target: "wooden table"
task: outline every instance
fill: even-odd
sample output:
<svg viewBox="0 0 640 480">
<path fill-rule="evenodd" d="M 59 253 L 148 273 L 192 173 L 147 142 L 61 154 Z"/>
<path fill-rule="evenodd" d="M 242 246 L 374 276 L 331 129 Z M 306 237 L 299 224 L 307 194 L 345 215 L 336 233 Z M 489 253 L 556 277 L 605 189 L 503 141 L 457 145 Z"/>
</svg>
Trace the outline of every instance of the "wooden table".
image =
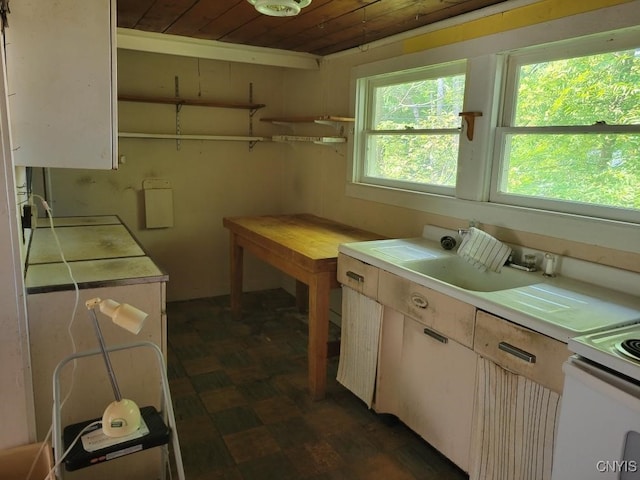
<svg viewBox="0 0 640 480">
<path fill-rule="evenodd" d="M 257 257 L 296 279 L 296 292 L 300 306 L 302 288 L 308 285 L 309 338 L 308 347 L 309 390 L 314 399 L 324 398 L 326 386 L 327 345 L 329 326 L 329 301 L 330 289 L 338 287 L 336 274 L 338 246 L 342 243 L 380 239 L 379 235 L 308 214 L 223 218 L 223 225 L 230 230 L 231 239 L 230 266 L 231 309 L 234 316 L 240 316 L 243 276 L 243 253 L 245 249 Z"/>
</svg>

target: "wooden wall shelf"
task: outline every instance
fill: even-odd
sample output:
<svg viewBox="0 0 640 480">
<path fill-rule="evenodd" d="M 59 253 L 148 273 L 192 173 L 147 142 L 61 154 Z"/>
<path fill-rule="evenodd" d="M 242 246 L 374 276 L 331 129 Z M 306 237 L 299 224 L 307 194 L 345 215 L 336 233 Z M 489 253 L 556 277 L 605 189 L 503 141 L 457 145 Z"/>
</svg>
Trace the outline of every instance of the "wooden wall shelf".
<svg viewBox="0 0 640 480">
<path fill-rule="evenodd" d="M 152 97 L 129 95 L 118 95 L 118 101 L 149 103 L 167 104 L 179 106 L 187 105 L 188 106 L 196 106 L 238 109 L 257 110 L 266 106 L 265 104 L 247 103 L 224 102 L 220 101 L 199 99 L 170 98 L 164 97 Z"/>
<path fill-rule="evenodd" d="M 118 135 L 121 138 L 155 139 L 186 140 L 196 140 L 219 141 L 235 141 L 256 142 L 265 141 L 265 137 L 227 135 L 210 135 L 202 134 L 204 135 L 182 134 L 160 134 L 148 133 L 126 132 L 119 132 Z"/>
<path fill-rule="evenodd" d="M 306 136 L 284 135 L 276 135 L 272 137 L 272 141 L 277 142 L 299 142 L 314 143 L 324 145 L 330 144 L 345 143 L 347 138 L 341 137 L 313 136 Z"/>
<path fill-rule="evenodd" d="M 325 115 L 323 116 L 313 116 L 291 117 L 275 117 L 261 118 L 260 120 L 265 122 L 276 123 L 317 123 L 340 122 L 353 122 L 356 120 L 351 117 L 334 116 L 330 115 Z"/>
</svg>

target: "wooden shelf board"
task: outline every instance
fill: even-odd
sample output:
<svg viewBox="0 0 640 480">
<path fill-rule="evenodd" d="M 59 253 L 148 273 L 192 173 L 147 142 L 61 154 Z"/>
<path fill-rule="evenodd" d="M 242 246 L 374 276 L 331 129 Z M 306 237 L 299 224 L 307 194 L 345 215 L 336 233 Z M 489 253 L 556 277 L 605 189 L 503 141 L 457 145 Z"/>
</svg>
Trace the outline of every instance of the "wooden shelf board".
<svg viewBox="0 0 640 480">
<path fill-rule="evenodd" d="M 265 104 L 241 103 L 225 102 L 212 100 L 198 99 L 169 98 L 165 97 L 149 97 L 129 95 L 118 95 L 118 101 L 136 102 L 180 105 L 210 107 L 239 109 L 256 110 L 265 107 Z"/>
<path fill-rule="evenodd" d="M 223 141 L 245 141 L 252 142 L 265 141 L 264 137 L 245 136 L 225 135 L 193 135 L 183 134 L 179 135 L 175 134 L 160 134 L 148 133 L 126 132 L 119 132 L 118 135 L 121 138 L 159 139 L 184 140 L 200 140 Z"/>
<path fill-rule="evenodd" d="M 277 142 L 304 142 L 311 143 L 324 144 L 345 143 L 347 138 L 341 137 L 313 136 L 306 136 L 284 135 L 276 135 L 272 137 L 272 141 Z"/>
<path fill-rule="evenodd" d="M 353 122 L 356 120 L 354 118 L 348 117 L 326 115 L 324 116 L 314 116 L 292 117 L 273 117 L 261 118 L 260 120 L 265 122 L 278 123 L 303 123 L 328 122 Z"/>
</svg>

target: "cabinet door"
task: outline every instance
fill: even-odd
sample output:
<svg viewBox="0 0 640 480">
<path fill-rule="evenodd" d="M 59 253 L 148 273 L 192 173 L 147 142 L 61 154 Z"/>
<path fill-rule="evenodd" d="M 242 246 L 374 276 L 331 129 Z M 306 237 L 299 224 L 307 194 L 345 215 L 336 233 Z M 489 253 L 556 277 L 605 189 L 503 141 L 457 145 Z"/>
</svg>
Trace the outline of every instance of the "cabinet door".
<svg viewBox="0 0 640 480">
<path fill-rule="evenodd" d="M 412 429 L 461 468 L 468 472 L 475 385 L 477 357 L 475 352 L 410 318 L 405 315 L 401 361 L 401 378 L 399 392 L 399 417 Z"/>
<path fill-rule="evenodd" d="M 30 166 L 110 169 L 116 167 L 115 156 L 116 129 L 115 56 L 115 0 L 61 0 L 57 1 L 21 0 L 11 4 L 10 27 L 6 31 L 7 72 L 12 146 L 15 165 Z"/>
</svg>

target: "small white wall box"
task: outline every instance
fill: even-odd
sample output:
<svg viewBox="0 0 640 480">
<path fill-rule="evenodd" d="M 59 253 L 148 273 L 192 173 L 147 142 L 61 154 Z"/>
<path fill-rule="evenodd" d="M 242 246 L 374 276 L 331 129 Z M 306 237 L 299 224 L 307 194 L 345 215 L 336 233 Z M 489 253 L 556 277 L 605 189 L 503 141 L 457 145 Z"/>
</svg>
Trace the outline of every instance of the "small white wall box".
<svg viewBox="0 0 640 480">
<path fill-rule="evenodd" d="M 168 180 L 152 178 L 143 180 L 143 186 L 145 202 L 145 216 L 146 228 L 148 229 L 173 227 L 174 223 L 173 214 L 173 191 Z"/>
</svg>

